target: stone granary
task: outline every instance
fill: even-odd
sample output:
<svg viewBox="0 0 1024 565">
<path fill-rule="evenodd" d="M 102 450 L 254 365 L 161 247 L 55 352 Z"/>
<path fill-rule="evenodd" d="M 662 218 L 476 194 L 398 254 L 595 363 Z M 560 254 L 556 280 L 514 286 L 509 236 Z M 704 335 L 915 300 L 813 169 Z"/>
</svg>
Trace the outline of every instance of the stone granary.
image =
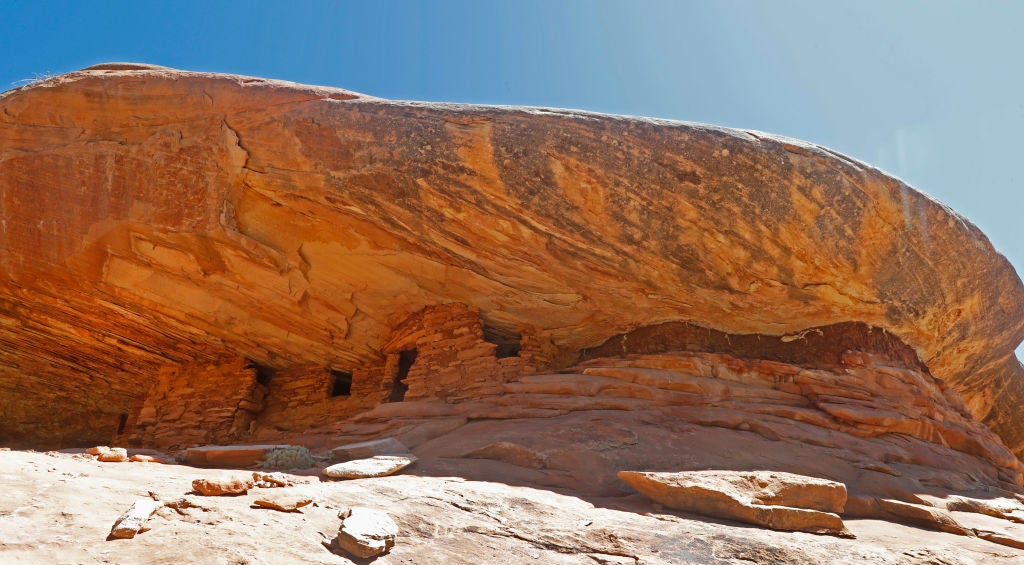
<svg viewBox="0 0 1024 565">
<path fill-rule="evenodd" d="M 296 365 L 279 370 L 239 356 L 226 355 L 209 362 L 163 366 L 148 393 L 131 412 L 123 416 L 116 442 L 167 448 L 210 443 L 222 443 L 280 437 L 282 432 L 300 432 L 365 412 L 385 402 L 415 401 L 434 398 L 455 401 L 499 394 L 505 384 L 550 365 L 550 344 L 546 349 L 532 327 L 524 326 L 511 338 L 489 335 L 478 310 L 458 302 L 424 308 L 397 326 L 390 340 L 382 347 L 383 360 L 374 366 L 341 368 L 311 365 Z"/>
</svg>

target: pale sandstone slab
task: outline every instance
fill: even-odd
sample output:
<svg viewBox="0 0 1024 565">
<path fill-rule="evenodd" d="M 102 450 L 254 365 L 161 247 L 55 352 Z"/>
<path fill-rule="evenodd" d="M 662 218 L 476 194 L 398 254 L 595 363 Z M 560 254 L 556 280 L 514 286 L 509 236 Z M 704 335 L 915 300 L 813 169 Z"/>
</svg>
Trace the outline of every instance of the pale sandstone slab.
<svg viewBox="0 0 1024 565">
<path fill-rule="evenodd" d="M 114 538 L 125 539 L 131 539 L 143 529 L 146 522 L 158 509 L 165 505 L 161 502 L 156 501 L 149 499 L 139 499 L 121 516 L 116 520 L 109 535 Z"/>
<path fill-rule="evenodd" d="M 312 503 L 312 499 L 306 496 L 293 494 L 287 495 L 263 495 L 254 499 L 253 504 L 260 507 L 271 509 L 283 512 L 298 512 L 299 509 Z"/>
<path fill-rule="evenodd" d="M 764 526 L 775 530 L 800 531 L 846 536 L 850 535 L 838 514 L 843 511 L 847 497 L 845 485 L 833 481 L 779 472 L 756 471 L 750 472 L 716 471 L 695 471 L 674 473 L 637 472 L 621 471 L 617 476 L 645 496 L 669 508 Z"/>
<path fill-rule="evenodd" d="M 416 456 L 386 456 L 382 455 L 369 458 L 349 461 L 329 466 L 323 470 L 323 474 L 330 478 L 341 479 L 355 479 L 381 477 L 391 475 L 407 467 L 416 461 Z"/>
<path fill-rule="evenodd" d="M 154 456 L 142 454 L 134 454 L 128 459 L 132 462 L 150 463 L 154 463 L 165 464 L 169 462 L 161 458 Z"/>
</svg>

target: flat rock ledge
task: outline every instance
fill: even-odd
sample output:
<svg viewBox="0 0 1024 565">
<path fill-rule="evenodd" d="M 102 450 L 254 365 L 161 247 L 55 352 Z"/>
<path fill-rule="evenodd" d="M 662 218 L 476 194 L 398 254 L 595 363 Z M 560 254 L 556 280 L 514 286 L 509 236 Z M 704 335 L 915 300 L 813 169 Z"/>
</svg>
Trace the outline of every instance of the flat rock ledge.
<svg viewBox="0 0 1024 565">
<path fill-rule="evenodd" d="M 269 469 L 287 469 L 309 467 L 312 463 L 307 449 L 300 446 L 268 444 L 264 445 L 209 445 L 190 448 L 185 450 L 181 457 L 185 464 L 201 467 L 259 467 Z"/>
<path fill-rule="evenodd" d="M 834 481 L 780 472 L 756 471 L 751 472 L 697 471 L 670 473 L 621 471 L 617 476 L 649 499 L 672 509 L 763 526 L 775 530 L 796 531 L 852 537 L 839 516 L 846 504 L 847 494 L 845 485 Z"/>
<path fill-rule="evenodd" d="M 372 440 L 339 446 L 331 450 L 331 461 L 336 462 L 343 462 L 374 457 L 379 455 L 410 456 L 410 451 L 403 443 L 395 438 L 388 437 L 377 440 Z"/>
</svg>

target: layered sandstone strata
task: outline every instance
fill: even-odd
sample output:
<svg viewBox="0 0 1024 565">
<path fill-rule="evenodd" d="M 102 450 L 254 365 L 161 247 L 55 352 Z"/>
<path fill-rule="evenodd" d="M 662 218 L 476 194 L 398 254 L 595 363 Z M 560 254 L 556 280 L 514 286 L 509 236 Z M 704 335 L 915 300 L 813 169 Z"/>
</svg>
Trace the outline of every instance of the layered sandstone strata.
<svg viewBox="0 0 1024 565">
<path fill-rule="evenodd" d="M 729 333 L 804 338 L 810 328 L 853 322 L 884 330 L 910 346 L 929 372 L 963 394 L 973 415 L 992 427 L 1018 455 L 1024 447 L 1024 427 L 1015 412 L 1024 391 L 1014 348 L 1024 336 L 1024 288 L 1008 262 L 961 216 L 878 170 L 811 144 L 758 133 L 702 125 L 554 110 L 394 102 L 331 88 L 135 65 L 101 65 L 6 92 L 0 98 L 0 418 L 3 440 L 39 445 L 107 439 L 127 422 L 166 367 L 207 366 L 234 355 L 273 372 L 307 366 L 354 375 L 402 361 L 386 348 L 397 327 L 427 306 L 463 302 L 482 314 L 482 332 L 500 349 L 532 335 L 549 369 L 569 364 L 584 350 L 651 324 L 684 322 Z M 223 425 L 239 433 L 249 418 L 238 403 Z"/>
<path fill-rule="evenodd" d="M 459 531 L 597 561 L 675 562 L 787 547 L 771 561 L 828 555 L 862 561 L 874 541 L 890 548 L 894 521 L 963 536 L 952 547 L 986 555 L 1017 559 L 1024 540 L 1024 426 L 1016 413 L 1024 371 L 1011 352 L 1024 336 L 1024 286 L 980 232 L 952 211 L 875 169 L 805 142 L 710 126 L 552 110 L 393 102 L 332 88 L 114 63 L 50 79 L 0 95 L 0 440 L 36 447 L 91 442 L 182 448 L 197 444 L 226 444 L 185 451 L 186 461 L 304 468 L 363 441 L 409 446 L 407 475 L 358 480 L 376 501 L 422 497 L 422 507 L 394 504 L 409 550 L 478 563 L 481 542 L 457 548 L 437 528 L 447 523 L 443 500 L 476 523 Z M 657 477 L 658 487 L 639 489 L 671 508 L 778 527 L 864 536 L 867 542 L 742 531 L 731 538 L 729 523 L 695 526 L 638 496 L 620 477 Z M 823 508 L 801 497 L 774 497 L 776 479 L 783 476 L 799 490 L 821 483 L 842 495 Z M 703 502 L 684 492 L 695 475 L 710 477 Z M 149 548 L 174 553 L 172 525 Z M 566 508 L 574 508 L 572 529 L 549 527 Z M 624 519 L 577 497 L 630 510 Z M 347 487 L 340 481 L 317 486 L 328 499 Z M 26 508 L 14 487 L 11 515 L 20 521 Z M 445 540 L 439 554 L 424 539 Z M 510 508 L 530 519 L 508 520 Z"/>
</svg>

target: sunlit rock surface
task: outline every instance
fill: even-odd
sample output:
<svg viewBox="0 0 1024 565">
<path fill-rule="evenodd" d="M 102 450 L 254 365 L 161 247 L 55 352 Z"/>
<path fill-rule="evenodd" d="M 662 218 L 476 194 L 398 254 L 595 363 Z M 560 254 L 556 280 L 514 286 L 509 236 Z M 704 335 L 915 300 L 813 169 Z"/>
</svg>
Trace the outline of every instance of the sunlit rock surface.
<svg viewBox="0 0 1024 565">
<path fill-rule="evenodd" d="M 482 540 L 501 540 L 488 555 L 501 561 L 560 556 L 567 562 L 708 562 L 716 558 L 819 563 L 825 554 L 853 562 L 945 559 L 962 550 L 982 562 L 1019 561 L 1024 543 L 1024 426 L 1018 412 L 1024 371 L 1012 352 L 1024 335 L 1024 287 L 1012 268 L 979 231 L 956 213 L 875 169 L 806 142 L 711 126 L 558 110 L 387 101 L 338 89 L 132 64 L 107 64 L 38 82 L 0 96 L 0 445 L 39 448 L 102 445 L 157 448 L 173 454 L 219 454 L 227 466 L 269 465 L 270 454 L 295 450 L 310 475 L 320 473 L 337 447 L 394 437 L 418 462 L 390 477 L 302 485 L 320 535 L 338 528 L 333 498 L 385 504 L 404 534 L 394 558 L 439 551 L 457 562 L 479 562 Z M 857 541 L 701 524 L 642 498 L 617 476 L 622 471 L 670 474 L 704 470 L 786 473 L 843 484 L 849 497 L 832 511 Z M 76 518 L 29 509 L 19 502 L 43 497 L 81 503 L 84 489 L 51 487 L 40 468 L 87 477 L 91 505 L 115 496 L 99 478 L 113 472 L 123 487 L 181 497 L 197 469 L 13 452 L 0 454 L 12 486 L 0 514 L 23 533 L 0 543 L 0 553 L 61 561 L 102 556 L 102 546 L 42 546 L 29 532 L 59 531 Z M 282 550 L 265 531 L 229 529 L 223 545 L 198 547 L 195 554 L 217 560 L 241 548 L 314 562 L 334 560 L 303 524 L 278 524 L 302 548 Z M 180 544 L 164 542 L 190 530 L 188 513 L 167 511 L 149 520 L 133 551 L 180 560 Z M 215 502 L 202 510 L 226 522 L 249 523 L 249 502 Z M 476 541 L 452 546 L 437 528 L 456 529 Z M 508 524 L 512 513 L 530 528 Z"/>
<path fill-rule="evenodd" d="M 1024 445 L 1024 431 L 1015 413 L 1021 393 L 1021 367 L 1012 353 L 1024 334 L 1024 291 L 1010 265 L 975 227 L 954 212 L 875 169 L 803 141 L 703 125 L 555 110 L 386 101 L 352 92 L 262 79 L 117 64 L 102 65 L 5 92 L 0 99 L 0 341 L 0 417 L 6 437 L 68 441 L 107 436 L 161 365 L 236 353 L 278 368 L 304 362 L 349 369 L 378 362 L 390 328 L 425 305 L 458 301 L 480 308 L 487 323 L 506 333 L 522 322 L 544 330 L 567 359 L 615 334 L 657 322 L 686 321 L 728 332 L 794 336 L 811 327 L 852 320 L 883 328 L 911 346 L 932 373 L 962 392 L 974 412 L 1018 452 Z"/>
</svg>

